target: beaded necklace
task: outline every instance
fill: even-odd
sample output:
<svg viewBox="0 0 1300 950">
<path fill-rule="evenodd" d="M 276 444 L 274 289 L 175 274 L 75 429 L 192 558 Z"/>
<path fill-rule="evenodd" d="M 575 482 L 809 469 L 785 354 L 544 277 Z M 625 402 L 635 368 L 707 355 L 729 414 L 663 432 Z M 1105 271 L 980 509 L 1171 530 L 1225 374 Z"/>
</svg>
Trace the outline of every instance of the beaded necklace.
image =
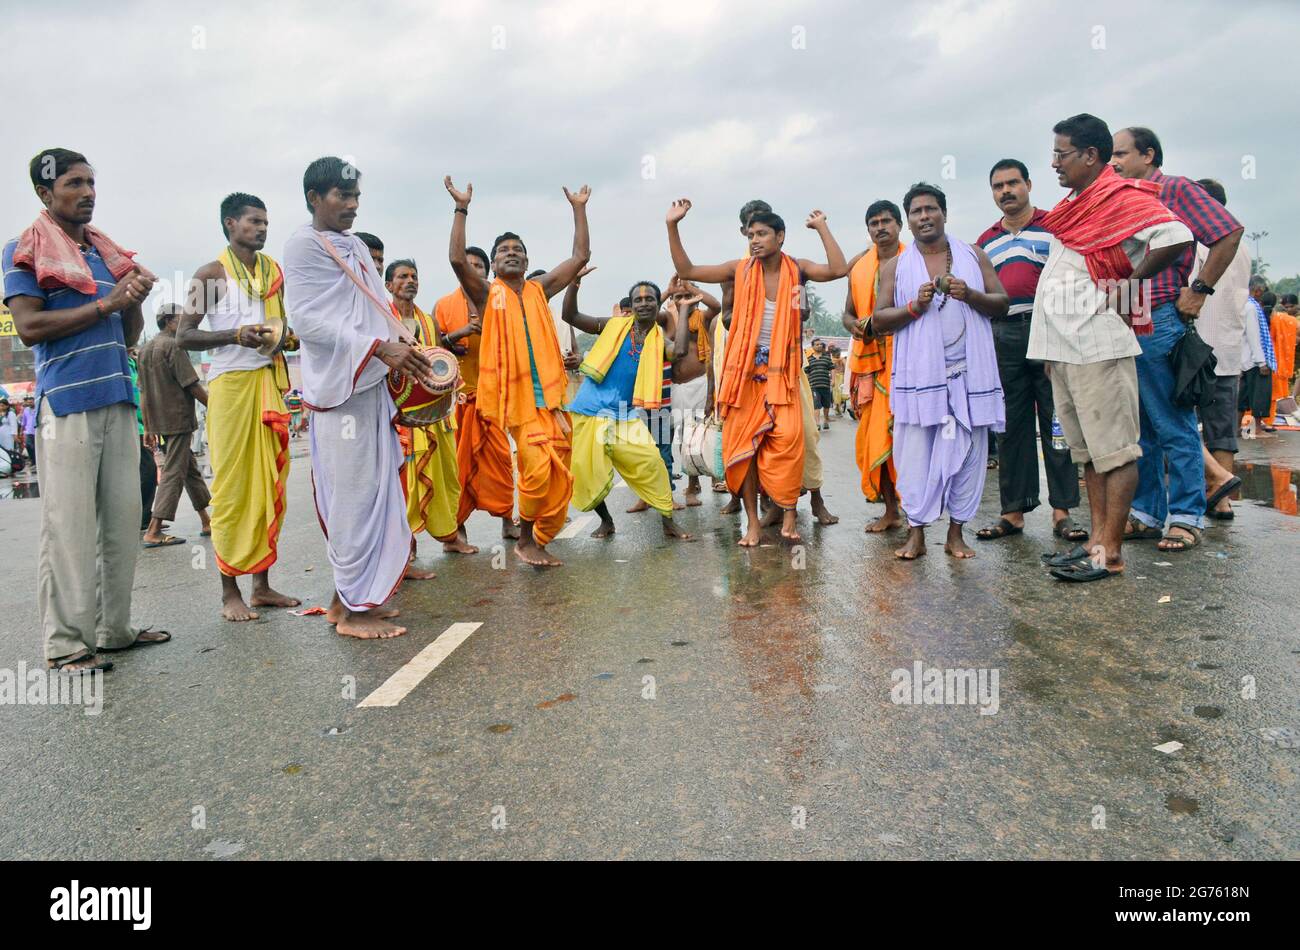
<svg viewBox="0 0 1300 950">
<path fill-rule="evenodd" d="M 940 291 L 939 288 L 949 286 L 953 262 L 951 243 L 945 238 L 946 262 L 944 274 L 935 279 L 936 290 L 939 300 L 935 311 L 941 311 L 949 298 L 946 291 Z M 926 254 L 922 251 L 924 256 L 934 256 Z"/>
</svg>

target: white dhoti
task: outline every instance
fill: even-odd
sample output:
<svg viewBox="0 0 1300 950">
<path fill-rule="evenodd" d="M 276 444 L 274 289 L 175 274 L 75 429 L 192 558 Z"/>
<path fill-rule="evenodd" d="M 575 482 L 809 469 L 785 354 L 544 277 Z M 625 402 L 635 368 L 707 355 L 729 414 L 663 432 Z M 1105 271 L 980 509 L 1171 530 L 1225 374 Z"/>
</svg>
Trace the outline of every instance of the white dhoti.
<svg viewBox="0 0 1300 950">
<path fill-rule="evenodd" d="M 969 522 L 976 514 L 985 484 L 989 426 L 971 427 L 965 373 L 960 373 L 947 380 L 949 416 L 942 424 L 931 426 L 906 424 L 895 420 L 893 432 L 893 456 L 897 473 L 897 493 L 911 527 L 920 527 L 938 520 L 945 511 L 953 522 Z"/>
<path fill-rule="evenodd" d="M 686 422 L 702 420 L 705 416 L 708 378 L 707 374 L 702 374 L 695 379 L 682 383 L 672 383 L 672 410 L 674 417 L 673 431 L 674 435 L 673 450 L 678 469 L 682 469 L 682 442 Z"/>
<path fill-rule="evenodd" d="M 339 598 L 349 610 L 362 611 L 378 607 L 391 597 L 400 582 L 410 554 L 412 537 L 406 514 L 406 503 L 401 484 L 402 450 L 391 421 L 396 409 L 386 386 L 381 384 L 354 394 L 334 410 L 314 413 L 310 434 L 314 498 L 319 519 L 326 536 L 328 553 Z"/>
</svg>

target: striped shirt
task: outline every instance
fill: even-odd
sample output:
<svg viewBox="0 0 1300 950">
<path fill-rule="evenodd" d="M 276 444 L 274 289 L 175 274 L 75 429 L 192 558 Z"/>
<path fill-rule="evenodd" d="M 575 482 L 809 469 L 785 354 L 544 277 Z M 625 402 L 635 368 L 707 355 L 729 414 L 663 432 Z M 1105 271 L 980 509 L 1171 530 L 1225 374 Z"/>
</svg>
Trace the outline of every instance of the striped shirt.
<svg viewBox="0 0 1300 950">
<path fill-rule="evenodd" d="M 1017 233 L 1009 232 L 1000 219 L 978 237 L 977 243 L 987 253 L 1010 300 L 1009 317 L 1032 312 L 1039 277 L 1048 258 L 1050 235 L 1038 224 L 1047 213 L 1045 209 L 1035 209 L 1030 221 Z"/>
<path fill-rule="evenodd" d="M 1248 302 L 1253 308 L 1257 319 L 1264 360 L 1270 371 L 1277 372 L 1277 362 L 1271 336 L 1269 319 L 1259 301 L 1251 297 Z"/>
<path fill-rule="evenodd" d="M 806 371 L 810 388 L 829 388 L 831 384 L 831 377 L 834 366 L 834 362 L 830 355 L 814 356 L 808 358 L 806 365 Z"/>
<path fill-rule="evenodd" d="M 1064 246 L 1058 238 L 1051 236 L 1048 258 L 1042 272 L 1034 302 L 1026 357 L 1032 360 L 1085 364 L 1136 356 L 1142 351 L 1133 331 L 1119 314 L 1111 307 L 1108 299 L 1089 275 L 1084 256 Z M 1120 244 L 1135 268 L 1150 250 L 1189 241 L 1190 233 L 1186 225 L 1176 221 L 1162 223 L 1139 231 Z"/>
<path fill-rule="evenodd" d="M 135 405 L 121 313 L 113 312 L 79 333 L 37 343 L 33 346 L 36 368 L 35 400 L 37 405 L 46 397 L 56 417 L 90 411 L 123 402 Z M 15 238 L 4 246 L 2 258 L 5 304 L 18 295 L 42 300 L 46 311 L 76 308 L 108 295 L 117 283 L 100 256 L 93 248 L 81 251 L 97 283 L 95 296 L 89 296 L 67 287 L 41 288 L 33 270 L 13 263 L 17 242 Z"/>
<path fill-rule="evenodd" d="M 1187 226 L 1198 244 L 1210 246 L 1243 226 L 1196 182 L 1181 176 L 1167 176 L 1158 172 L 1149 180 L 1160 184 L 1159 200 Z M 1176 299 L 1182 288 L 1188 286 L 1195 259 L 1195 246 L 1186 249 L 1172 266 L 1155 275 L 1152 280 L 1151 309 Z"/>
</svg>

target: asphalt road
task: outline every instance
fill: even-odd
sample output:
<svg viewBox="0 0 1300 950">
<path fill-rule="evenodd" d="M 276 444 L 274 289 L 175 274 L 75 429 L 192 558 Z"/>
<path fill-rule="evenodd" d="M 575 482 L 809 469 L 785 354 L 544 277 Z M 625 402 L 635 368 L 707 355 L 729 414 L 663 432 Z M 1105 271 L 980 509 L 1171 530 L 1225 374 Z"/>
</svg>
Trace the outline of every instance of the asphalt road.
<svg viewBox="0 0 1300 950">
<path fill-rule="evenodd" d="M 107 678 L 101 715 L 73 706 L 0 705 L 0 855 L 22 858 L 797 858 L 1292 858 L 1300 856 L 1297 779 L 1300 714 L 1297 565 L 1300 519 L 1260 500 L 1300 469 L 1300 432 L 1247 445 L 1247 493 L 1231 525 L 1212 527 L 1200 549 L 1167 556 L 1150 544 L 1130 545 L 1127 576 L 1093 585 L 1065 585 L 1048 577 L 1037 556 L 1051 546 L 1048 510 L 1031 513 L 1026 535 L 979 546 L 977 559 L 962 563 L 942 555 L 942 526 L 930 528 L 930 556 L 908 565 L 890 556 L 899 539 L 863 535 L 863 523 L 879 509 L 861 502 L 849 421 L 824 434 L 828 503 L 842 523 L 822 529 L 801 509 L 802 550 L 773 542 L 750 552 L 736 547 L 740 519 L 720 515 L 718 495 L 680 517 L 702 540 L 684 545 L 663 541 L 655 514 L 623 515 L 631 493 L 615 490 L 616 538 L 557 540 L 566 568 L 543 573 L 520 565 L 499 543 L 495 521 L 476 515 L 469 528 L 482 554 L 448 558 L 426 537 L 419 550 L 438 578 L 405 585 L 398 598 L 409 635 L 380 643 L 338 638 L 323 619 L 267 610 L 260 621 L 236 626 L 219 619 L 217 570 L 191 510 L 175 526 L 195 544 L 141 552 L 134 616 L 176 634 L 171 644 L 124 654 Z M 10 581 L 0 589 L 0 670 L 42 662 L 34 598 L 39 500 L 0 500 L 0 540 Z M 314 605 L 328 603 L 332 578 L 311 503 L 308 459 L 295 456 L 276 585 Z M 998 674 L 995 705 L 893 703 L 894 672 L 915 665 Z M 393 706 L 358 706 L 456 624 L 480 625 Z M 989 477 L 979 523 L 997 514 L 996 478 Z"/>
</svg>

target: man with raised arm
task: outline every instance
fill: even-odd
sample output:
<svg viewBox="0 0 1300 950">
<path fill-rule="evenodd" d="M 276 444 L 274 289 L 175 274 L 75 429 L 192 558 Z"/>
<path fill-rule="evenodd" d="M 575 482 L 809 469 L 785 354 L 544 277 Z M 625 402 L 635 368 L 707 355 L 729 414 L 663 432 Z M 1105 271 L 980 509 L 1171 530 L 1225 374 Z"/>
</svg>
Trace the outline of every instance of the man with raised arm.
<svg viewBox="0 0 1300 950">
<path fill-rule="evenodd" d="M 563 563 L 545 548 L 564 525 L 574 483 L 569 468 L 571 426 L 563 407 L 567 386 L 566 365 L 582 361 L 578 354 L 562 355 L 547 297 L 573 281 L 591 257 L 586 206 L 591 191 L 586 185 L 574 192 L 563 189 L 574 211 L 573 255 L 536 280 L 526 280 L 529 256 L 520 236 L 507 231 L 495 240 L 490 256 L 496 279 L 490 283 L 469 261 L 464 237 L 473 184 L 463 192 L 456 189 L 448 175 L 443 182 L 454 202 L 449 260 L 470 303 L 483 317 L 477 400 L 485 419 L 509 433 L 517 449 L 520 534 L 514 553 L 527 563 L 539 567 L 558 566 Z"/>
<path fill-rule="evenodd" d="M 801 290 L 804 280 L 819 282 L 837 279 L 847 273 L 847 263 L 820 210 L 810 213 L 805 226 L 819 232 L 829 263 L 793 258 L 782 251 L 786 223 L 770 210 L 749 216 L 747 230 L 751 256 L 715 265 L 694 265 L 682 245 L 678 226 L 692 205 L 688 199 L 675 200 L 667 215 L 669 243 L 676 274 L 684 280 L 715 283 L 734 282 L 732 313 L 717 400 L 723 420 L 723 457 L 729 490 L 741 496 L 748 519 L 740 545 L 757 546 L 760 536 L 757 498 L 759 486 L 783 512 L 781 536 L 792 542 L 800 541 L 795 522 L 795 507 L 803 480 L 804 439 L 802 406 Z"/>
<path fill-rule="evenodd" d="M 585 378 L 578 393 L 567 409 L 574 425 L 572 467 L 574 480 L 573 503 L 582 511 L 596 510 L 602 522 L 591 537 L 606 538 L 614 534 L 615 526 L 605 502 L 618 472 L 642 501 L 662 514 L 664 537 L 693 541 L 673 523 L 674 506 L 667 467 L 647 425 L 646 413 L 659 407 L 662 399 L 662 368 L 665 356 L 671 359 L 674 350 L 658 323 L 661 293 L 657 285 L 643 280 L 631 288 L 632 316 L 593 317 L 578 312 L 577 297 L 580 280 L 591 268 L 586 269 L 568 286 L 563 305 L 563 319 L 574 328 L 599 336 L 579 369 Z M 669 297 L 668 308 L 677 317 L 677 303 Z M 700 298 L 688 300 L 692 307 Z"/>
</svg>

